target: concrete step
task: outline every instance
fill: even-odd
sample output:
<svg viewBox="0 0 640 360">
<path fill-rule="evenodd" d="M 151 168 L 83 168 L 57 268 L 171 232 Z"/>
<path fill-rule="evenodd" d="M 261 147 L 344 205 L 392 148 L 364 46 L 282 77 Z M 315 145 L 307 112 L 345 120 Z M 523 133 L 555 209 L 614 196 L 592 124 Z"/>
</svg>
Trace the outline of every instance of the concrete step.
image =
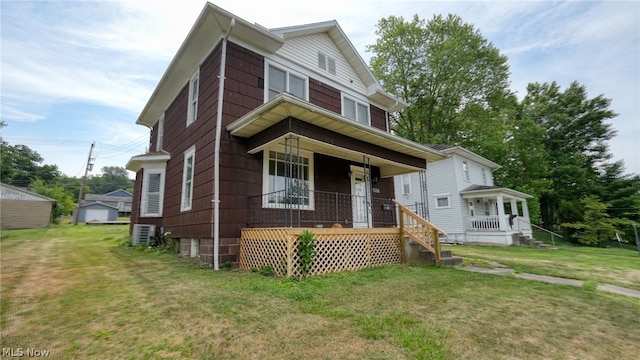
<svg viewBox="0 0 640 360">
<path fill-rule="evenodd" d="M 441 266 L 457 266 L 462 264 L 463 260 L 461 257 L 457 257 L 452 256 L 448 257 L 441 257 Z"/>
</svg>

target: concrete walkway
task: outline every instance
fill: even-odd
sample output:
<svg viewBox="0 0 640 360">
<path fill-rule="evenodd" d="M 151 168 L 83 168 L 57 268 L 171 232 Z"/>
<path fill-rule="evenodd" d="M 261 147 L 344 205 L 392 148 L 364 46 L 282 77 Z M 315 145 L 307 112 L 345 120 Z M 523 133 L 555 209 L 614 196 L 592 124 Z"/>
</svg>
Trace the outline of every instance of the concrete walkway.
<svg viewBox="0 0 640 360">
<path fill-rule="evenodd" d="M 549 284 L 566 285 L 578 287 L 583 286 L 584 282 L 580 280 L 549 276 L 524 273 L 520 273 L 514 274 L 512 269 L 507 268 L 499 263 L 491 263 L 491 266 L 495 266 L 495 268 L 487 268 L 472 266 L 459 267 L 459 269 L 479 273 L 503 276 L 510 275 L 512 274 L 518 278 L 534 281 L 544 282 Z M 630 289 L 612 285 L 602 284 L 597 286 L 596 290 L 608 292 L 640 299 L 640 291 Z"/>
</svg>

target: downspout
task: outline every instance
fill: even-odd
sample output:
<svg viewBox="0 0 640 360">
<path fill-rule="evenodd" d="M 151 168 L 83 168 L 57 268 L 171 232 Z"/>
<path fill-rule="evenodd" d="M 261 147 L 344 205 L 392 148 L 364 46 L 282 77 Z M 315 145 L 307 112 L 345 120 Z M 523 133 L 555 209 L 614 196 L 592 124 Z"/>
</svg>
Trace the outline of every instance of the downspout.
<svg viewBox="0 0 640 360">
<path fill-rule="evenodd" d="M 222 50 L 220 66 L 218 97 L 217 108 L 216 129 L 214 153 L 214 197 L 212 201 L 214 209 L 213 214 L 213 260 L 214 270 L 219 270 L 219 230 L 220 208 L 220 151 L 222 120 L 225 77 L 227 44 L 228 37 L 235 24 L 235 18 L 231 18 L 229 26 L 222 40 Z"/>
</svg>

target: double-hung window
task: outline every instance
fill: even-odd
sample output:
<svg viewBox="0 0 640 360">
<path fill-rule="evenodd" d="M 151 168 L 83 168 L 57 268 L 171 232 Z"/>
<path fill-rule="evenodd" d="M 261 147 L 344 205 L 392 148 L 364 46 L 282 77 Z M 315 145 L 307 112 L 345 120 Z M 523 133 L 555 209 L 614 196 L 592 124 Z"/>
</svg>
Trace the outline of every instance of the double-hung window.
<svg viewBox="0 0 640 360">
<path fill-rule="evenodd" d="M 314 209 L 313 200 L 314 179 L 313 172 L 313 157 L 311 153 L 301 152 L 300 156 L 292 155 L 287 154 L 274 149 L 269 149 L 264 151 L 263 174 L 263 193 L 265 194 L 263 198 L 263 207 L 279 208 L 291 205 L 296 206 L 300 205 L 304 209 L 310 210 Z"/>
<path fill-rule="evenodd" d="M 404 195 L 408 195 L 412 193 L 411 184 L 411 175 L 409 174 L 405 174 L 401 176 L 402 194 Z"/>
<path fill-rule="evenodd" d="M 307 78 L 270 64 L 267 64 L 267 84 L 266 89 L 267 93 L 266 95 L 267 101 L 272 99 L 279 94 L 283 92 L 287 92 L 304 100 L 307 100 L 308 94 L 308 82 Z"/>
<path fill-rule="evenodd" d="M 469 170 L 468 163 L 465 161 L 463 161 L 462 164 L 463 177 L 466 182 L 470 181 Z"/>
<path fill-rule="evenodd" d="M 195 164 L 195 147 L 191 147 L 190 149 L 185 152 L 184 156 L 183 177 L 182 192 L 181 207 L 181 211 L 186 211 L 191 210 L 192 205 L 193 191 L 194 166 Z"/>
<path fill-rule="evenodd" d="M 343 95 L 342 100 L 342 115 L 348 118 L 356 121 L 364 125 L 370 125 L 369 116 L 369 108 L 368 104 L 358 101 L 353 98 Z"/>
<path fill-rule="evenodd" d="M 143 177 L 141 205 L 141 216 L 146 217 L 158 217 L 162 216 L 163 196 L 162 192 L 164 187 L 164 182 L 165 172 L 164 168 L 145 168 Z"/>
<path fill-rule="evenodd" d="M 198 104 L 199 86 L 199 68 L 191 77 L 189 83 L 189 100 L 187 114 L 187 127 L 197 119 Z"/>
</svg>

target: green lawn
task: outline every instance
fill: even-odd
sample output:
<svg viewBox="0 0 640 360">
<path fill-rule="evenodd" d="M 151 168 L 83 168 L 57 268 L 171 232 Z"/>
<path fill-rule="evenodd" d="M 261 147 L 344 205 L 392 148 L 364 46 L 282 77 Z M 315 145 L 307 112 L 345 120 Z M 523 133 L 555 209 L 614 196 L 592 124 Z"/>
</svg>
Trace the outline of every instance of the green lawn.
<svg viewBox="0 0 640 360">
<path fill-rule="evenodd" d="M 517 272 L 563 277 L 587 281 L 594 286 L 598 284 L 610 284 L 640 290 L 640 256 L 637 251 L 615 248 L 595 248 L 571 246 L 560 246 L 555 249 L 539 249 L 528 247 L 507 247 L 495 246 L 463 245 L 461 246 L 445 246 L 444 249 L 452 250 L 457 256 L 462 256 L 466 265 L 490 266 L 492 262 L 497 262 L 513 269 Z"/>
<path fill-rule="evenodd" d="M 635 359 L 640 349 L 640 300 L 594 290 L 593 285 L 576 288 L 462 271 L 458 269 L 398 265 L 310 278 L 304 281 L 278 279 L 235 270 L 215 272 L 187 258 L 128 248 L 118 245 L 127 233 L 128 226 L 76 226 L 62 225 L 40 230 L 3 231 L 1 243 L 1 347 L 50 350 L 52 359 L 88 358 L 149 359 L 163 358 L 216 359 L 552 359 Z M 638 286 L 639 256 L 631 251 L 604 249 L 539 250 L 535 249 L 455 246 L 451 249 L 468 263 L 487 264 L 494 260 L 519 271 L 555 275 L 564 274 L 589 281 Z M 625 273 L 636 274 L 623 282 L 612 281 Z"/>
</svg>

